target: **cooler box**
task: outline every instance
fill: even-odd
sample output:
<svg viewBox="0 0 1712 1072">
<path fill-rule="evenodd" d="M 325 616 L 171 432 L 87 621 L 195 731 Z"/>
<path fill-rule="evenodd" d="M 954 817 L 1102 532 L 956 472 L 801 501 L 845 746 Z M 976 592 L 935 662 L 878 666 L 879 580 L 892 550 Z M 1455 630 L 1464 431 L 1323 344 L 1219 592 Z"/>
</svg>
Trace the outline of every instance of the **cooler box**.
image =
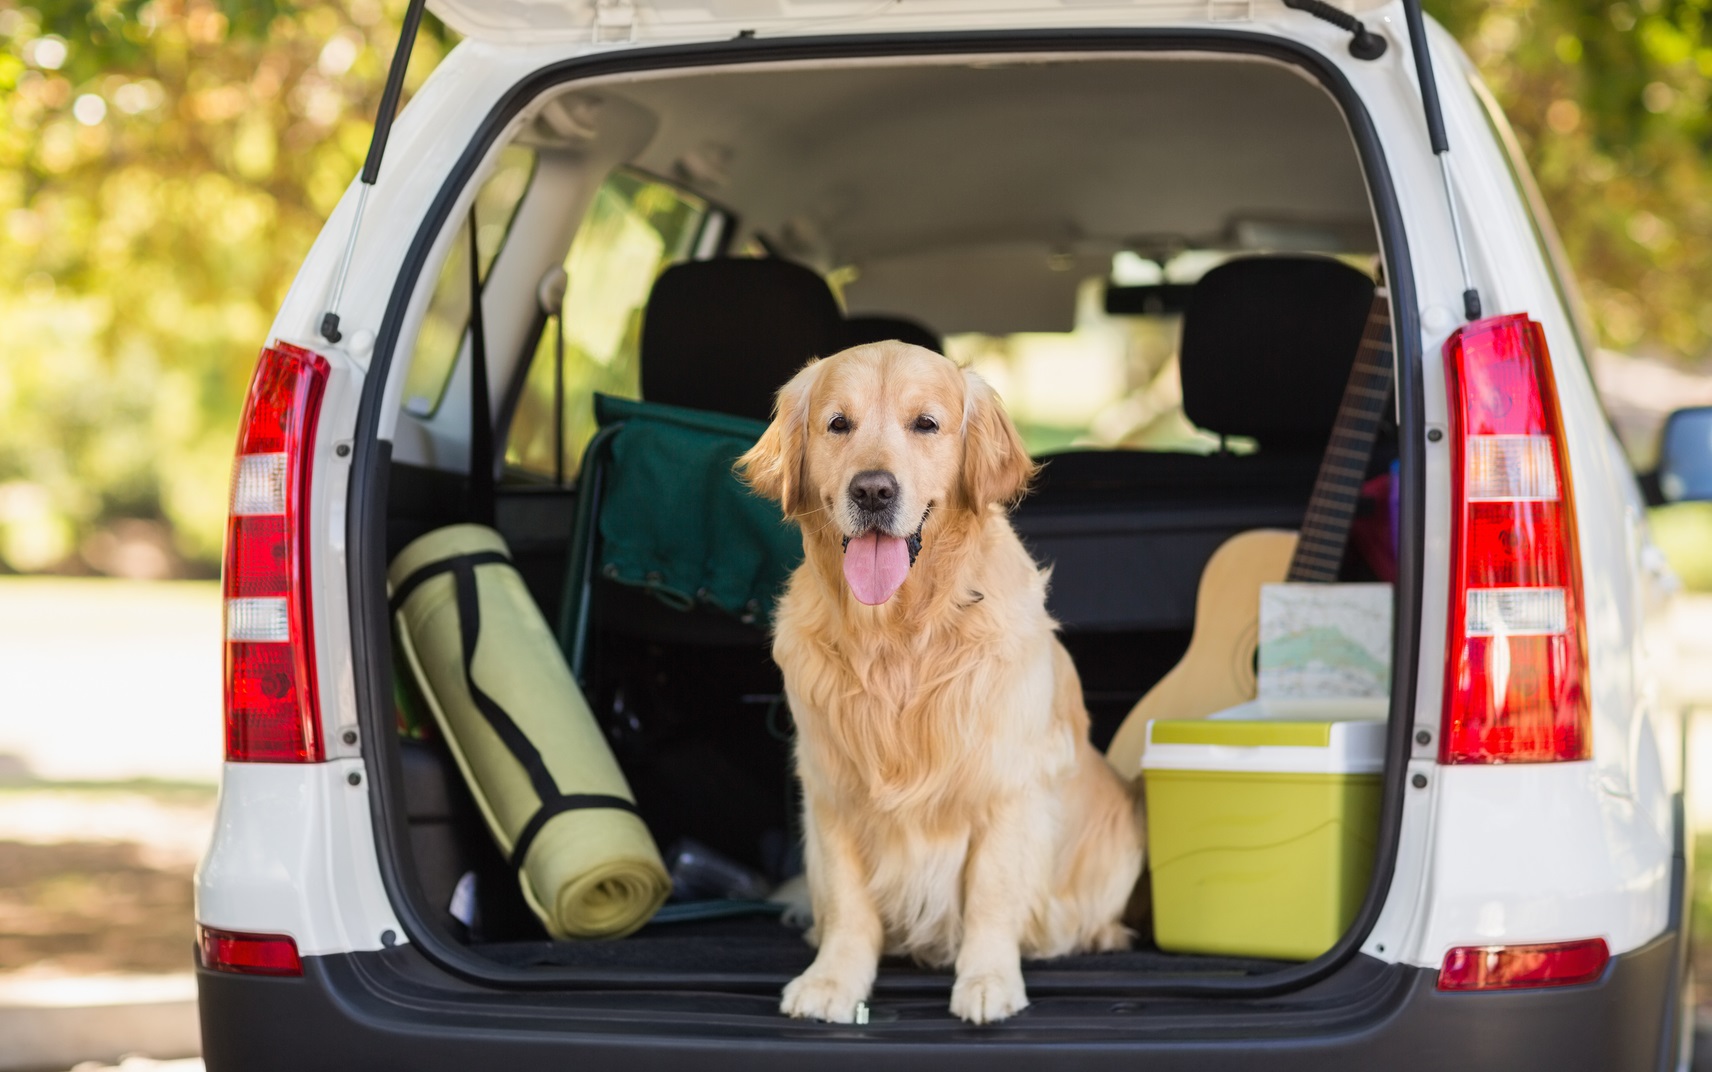
<svg viewBox="0 0 1712 1072">
<path fill-rule="evenodd" d="M 1382 722 L 1151 720 L 1143 766 L 1155 940 L 1166 951 L 1307 960 L 1324 953 L 1344 934 L 1366 892 L 1376 846 L 1386 725 Z"/>
</svg>

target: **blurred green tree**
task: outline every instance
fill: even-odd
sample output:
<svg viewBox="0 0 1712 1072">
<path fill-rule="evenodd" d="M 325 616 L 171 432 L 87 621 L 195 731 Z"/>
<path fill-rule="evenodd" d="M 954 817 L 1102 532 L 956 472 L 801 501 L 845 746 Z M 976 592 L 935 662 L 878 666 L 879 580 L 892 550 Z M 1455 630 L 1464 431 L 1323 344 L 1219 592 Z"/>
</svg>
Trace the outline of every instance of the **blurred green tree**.
<svg viewBox="0 0 1712 1072">
<path fill-rule="evenodd" d="M 203 574 L 217 567 L 227 472 L 243 390 L 275 309 L 320 225 L 361 164 L 404 0 L 355 0 L 347 4 L 260 0 L 38 0 L 29 8 L 0 0 L 0 324 L 0 563 L 15 570 L 108 568 L 116 532 L 157 536 L 160 563 Z M 449 45 L 445 32 L 428 19 L 413 56 L 407 88 L 418 86 Z"/>
<path fill-rule="evenodd" d="M 217 563 L 234 424 L 256 350 L 300 259 L 361 161 L 405 0 L 369 0 L 0 0 L 0 352 L 0 570 L 119 570 L 115 534 L 155 540 L 160 567 L 209 574 Z M 1712 263 L 1699 256 L 1712 229 L 1712 171 L 1707 162 L 1712 55 L 1707 0 L 1428 0 L 1428 9 L 1459 37 L 1513 121 L 1563 235 L 1605 343 L 1689 363 L 1703 361 L 1712 324 Z M 430 17 L 413 55 L 407 89 L 419 85 L 452 41 Z"/>
<path fill-rule="evenodd" d="M 1706 110 L 1712 91 L 1712 2 L 1703 0 L 1426 0 L 1427 9 L 1458 38 L 1511 121 L 1562 238 L 1603 344 L 1614 349 L 1665 360 L 1711 374 L 1707 337 L 1712 334 L 1712 263 L 1705 255 L 1712 232 L 1712 122 Z M 1652 510 L 1653 534 L 1686 587 L 1712 592 L 1712 506 L 1685 503 Z M 1629 447 L 1644 462 L 1649 462 L 1654 443 L 1631 430 Z M 1652 403 L 1666 407 L 1684 402 L 1666 397 Z"/>
<path fill-rule="evenodd" d="M 1427 0 L 1426 8 L 1459 39 L 1512 122 L 1564 241 L 1602 339 L 1610 347 L 1693 364 L 1703 364 L 1712 327 L 1712 263 L 1704 255 L 1712 229 L 1712 168 L 1707 164 L 1712 128 L 1706 109 L 1712 86 L 1712 3 L 1696 0 Z"/>
</svg>

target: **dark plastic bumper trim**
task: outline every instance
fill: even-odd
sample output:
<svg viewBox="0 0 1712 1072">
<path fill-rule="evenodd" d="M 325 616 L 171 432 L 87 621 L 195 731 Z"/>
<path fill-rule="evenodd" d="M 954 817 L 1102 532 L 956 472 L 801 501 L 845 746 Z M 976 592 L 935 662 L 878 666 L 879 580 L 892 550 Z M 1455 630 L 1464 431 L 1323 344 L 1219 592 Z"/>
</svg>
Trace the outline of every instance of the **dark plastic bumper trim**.
<svg viewBox="0 0 1712 1072">
<path fill-rule="evenodd" d="M 975 1028 L 949 1017 L 944 996 L 878 1001 L 873 1022 L 857 1028 L 788 1020 L 774 1012 L 776 998 L 658 993 L 521 994 L 478 990 L 450 979 L 443 988 L 399 976 L 398 951 L 306 958 L 304 979 L 264 979 L 199 971 L 204 1054 L 209 1072 L 401 1069 L 424 1072 L 503 1067 L 508 1072 L 597 1072 L 604 1069 L 764 1070 L 814 1068 L 817 1072 L 885 1068 L 890 1072 L 1043 1068 L 1159 1072 L 1241 1070 L 1284 1072 L 1481 1070 L 1575 1072 L 1657 1067 L 1660 1059 L 1659 1010 L 1668 999 L 1677 967 L 1674 933 L 1616 958 L 1600 981 L 1584 986 L 1511 992 L 1443 993 L 1435 989 L 1435 972 L 1357 958 L 1344 969 L 1373 974 L 1370 991 L 1385 997 L 1357 1017 L 1298 998 L 1288 1011 L 1253 1002 L 1134 1003 L 1047 997 L 1007 1023 Z"/>
</svg>

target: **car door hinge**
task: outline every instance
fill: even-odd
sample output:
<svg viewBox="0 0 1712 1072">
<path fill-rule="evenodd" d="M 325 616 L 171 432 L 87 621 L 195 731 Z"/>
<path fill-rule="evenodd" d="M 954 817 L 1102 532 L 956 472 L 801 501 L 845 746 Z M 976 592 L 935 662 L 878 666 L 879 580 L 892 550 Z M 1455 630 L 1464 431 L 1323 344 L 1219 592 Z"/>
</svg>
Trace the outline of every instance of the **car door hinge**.
<svg viewBox="0 0 1712 1072">
<path fill-rule="evenodd" d="M 636 36 L 638 19 L 636 4 L 631 0 L 597 0 L 595 8 L 594 41 L 634 41 Z"/>
</svg>

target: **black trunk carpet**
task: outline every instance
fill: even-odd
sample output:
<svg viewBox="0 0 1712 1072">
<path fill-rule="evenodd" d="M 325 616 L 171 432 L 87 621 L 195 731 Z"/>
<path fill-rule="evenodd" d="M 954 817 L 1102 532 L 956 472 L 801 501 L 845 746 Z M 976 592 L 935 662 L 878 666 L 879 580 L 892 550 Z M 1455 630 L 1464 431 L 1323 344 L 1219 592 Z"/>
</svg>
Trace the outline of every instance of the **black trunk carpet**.
<svg viewBox="0 0 1712 1072">
<path fill-rule="evenodd" d="M 793 977 L 809 966 L 815 952 L 803 939 L 802 932 L 769 916 L 649 925 L 630 937 L 616 940 L 500 942 L 476 946 L 484 956 L 511 967 L 633 971 Z M 1024 964 L 1030 975 L 1061 972 L 1104 976 L 1121 975 L 1227 976 L 1263 974 L 1290 966 L 1283 962 L 1250 958 L 1183 955 L 1162 952 L 1148 943 L 1129 951 L 1078 955 Z M 881 982 L 890 973 L 951 978 L 949 970 L 923 969 L 906 959 L 889 957 L 881 962 Z"/>
</svg>

